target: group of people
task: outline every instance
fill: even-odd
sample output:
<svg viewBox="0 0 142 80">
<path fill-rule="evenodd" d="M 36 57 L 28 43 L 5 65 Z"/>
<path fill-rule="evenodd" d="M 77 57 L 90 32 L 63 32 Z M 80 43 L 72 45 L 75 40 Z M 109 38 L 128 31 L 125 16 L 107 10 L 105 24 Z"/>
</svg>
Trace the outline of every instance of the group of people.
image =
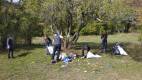
<svg viewBox="0 0 142 80">
<path fill-rule="evenodd" d="M 53 45 L 53 51 L 51 57 L 51 63 L 55 63 L 61 60 L 59 58 L 60 55 L 62 43 L 62 39 L 63 37 L 58 33 L 54 33 L 53 42 L 52 41 L 46 34 L 46 36 L 44 40 L 45 40 L 46 50 L 47 50 L 49 49 L 46 47 Z M 13 53 L 14 49 L 14 45 L 12 36 L 8 36 L 7 41 L 8 56 L 8 58 L 14 58 Z M 107 33 L 105 32 L 101 34 L 101 48 L 102 52 L 106 52 L 107 46 Z M 84 52 L 85 51 L 89 52 L 90 51 L 90 47 L 88 45 L 84 45 L 82 48 L 82 56 L 86 56 Z M 47 54 L 49 54 L 48 50 L 47 52 Z M 55 58 L 56 55 L 56 60 Z"/>
<path fill-rule="evenodd" d="M 62 40 L 62 36 L 58 33 L 54 33 L 53 43 L 52 40 L 46 35 L 45 41 L 46 49 L 48 50 L 48 47 L 52 45 L 54 46 L 52 55 L 51 56 L 51 61 L 52 59 L 51 63 L 55 63 L 59 61 L 60 61 L 59 56 L 60 56 L 61 48 Z M 49 54 L 49 53 L 47 50 L 47 54 Z M 56 54 L 57 56 L 55 60 L 55 58 Z"/>
<path fill-rule="evenodd" d="M 48 50 L 48 47 L 52 45 L 53 45 L 53 53 L 51 55 L 51 59 L 52 59 L 51 63 L 55 63 L 61 60 L 59 58 L 60 55 L 62 43 L 62 38 L 64 37 L 60 37 L 62 36 L 58 33 L 55 33 L 53 39 L 53 43 L 52 41 L 46 34 L 45 40 L 46 50 Z M 101 35 L 101 50 L 102 52 L 106 52 L 107 48 L 107 35 L 108 37 L 107 32 L 103 32 Z M 86 57 L 85 51 L 87 51 L 87 54 L 90 50 L 90 48 L 87 44 L 83 46 L 82 49 L 82 56 L 85 57 Z M 47 51 L 47 55 L 48 53 L 49 55 L 49 51 Z M 56 58 L 54 57 L 57 56 Z"/>
</svg>

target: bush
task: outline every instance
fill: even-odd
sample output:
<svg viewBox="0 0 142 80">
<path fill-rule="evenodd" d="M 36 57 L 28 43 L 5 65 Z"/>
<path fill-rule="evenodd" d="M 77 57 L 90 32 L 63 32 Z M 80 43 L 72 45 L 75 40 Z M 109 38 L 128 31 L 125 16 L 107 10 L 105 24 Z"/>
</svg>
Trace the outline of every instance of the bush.
<svg viewBox="0 0 142 80">
<path fill-rule="evenodd" d="M 92 34 L 98 35 L 104 30 L 105 30 L 110 34 L 116 33 L 119 32 L 124 32 L 125 27 L 126 26 L 120 23 L 114 23 L 113 21 L 109 21 L 105 23 L 106 22 L 103 23 L 95 21 L 93 21 L 89 23 L 85 26 L 87 27 L 85 27 L 81 30 L 81 34 L 84 35 L 94 35 Z"/>
<path fill-rule="evenodd" d="M 100 33 L 102 29 L 102 23 L 99 23 L 94 21 L 89 23 L 85 26 L 87 27 L 85 27 L 81 30 L 81 34 L 84 35 L 91 35 L 96 34 L 96 35 L 100 34 Z"/>
</svg>

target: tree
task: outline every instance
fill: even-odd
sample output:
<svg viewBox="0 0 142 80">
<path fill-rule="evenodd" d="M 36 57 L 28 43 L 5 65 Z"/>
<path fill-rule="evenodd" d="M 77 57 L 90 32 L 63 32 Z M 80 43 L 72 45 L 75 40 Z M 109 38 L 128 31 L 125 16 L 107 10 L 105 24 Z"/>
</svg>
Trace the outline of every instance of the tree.
<svg viewBox="0 0 142 80">
<path fill-rule="evenodd" d="M 16 33 L 15 32 L 17 31 L 13 31 L 17 29 L 16 28 L 15 26 L 17 21 L 15 15 L 16 17 L 15 13 L 16 11 L 15 7 L 17 6 L 12 4 L 12 0 L 11 1 L 11 3 L 8 2 L 4 0 L 2 0 L 1 3 L 1 11 L 0 15 L 1 15 L 0 19 L 1 19 L 0 25 L 1 25 L 0 29 L 0 33 L 1 41 L 0 39 L 3 48 L 5 48 L 6 44 L 6 39 L 8 34 L 9 34 L 15 35 Z"/>
<path fill-rule="evenodd" d="M 79 37 L 79 34 L 82 29 L 86 26 L 88 22 L 95 19 L 96 15 L 96 13 L 94 13 L 96 9 L 94 9 L 91 7 L 98 4 L 93 0 L 88 0 L 90 1 L 86 0 L 60 0 L 56 1 L 54 0 L 52 1 L 46 1 L 48 2 L 43 4 L 43 10 L 44 8 L 43 12 L 45 13 L 43 16 L 43 17 L 45 21 L 50 27 L 52 32 L 56 32 L 59 31 L 64 37 L 64 43 L 66 48 L 69 47 L 69 44 L 73 44 L 76 43 Z M 97 7 L 95 6 L 94 8 L 97 8 L 98 6 Z M 99 0 L 95 0 L 97 1 Z M 96 3 L 93 3 L 94 2 Z"/>
<path fill-rule="evenodd" d="M 1 7 L 0 16 L 1 14 L 0 19 L 1 19 L 0 26 L 1 26 L 0 29 L 0 34 L 1 40 L 0 40 L 3 45 L 3 48 L 5 48 L 7 35 L 12 34 L 15 39 L 15 40 L 20 37 L 20 38 L 24 39 L 26 44 L 31 45 L 32 39 L 32 37 L 37 36 L 41 36 L 42 34 L 42 28 L 39 24 L 40 18 L 39 20 L 38 14 L 37 16 L 40 6 L 39 8 L 38 0 L 34 1 L 36 0 L 20 0 L 19 3 L 13 3 L 13 0 L 9 1 L 3 0 L 2 2 L 1 0 L 1 5 L 0 9 Z"/>
<path fill-rule="evenodd" d="M 79 38 L 80 32 L 87 24 L 93 21 L 98 21 L 98 23 L 100 23 L 103 28 L 100 27 L 100 30 L 105 29 L 105 30 L 112 29 L 118 30 L 119 26 L 114 26 L 117 24 L 121 24 L 121 21 L 130 15 L 131 12 L 128 10 L 130 10 L 123 2 L 123 0 L 86 0 L 49 0 L 45 0 L 45 3 L 43 3 L 42 13 L 44 13 L 43 16 L 43 18 L 46 23 L 50 27 L 52 32 L 56 32 L 59 31 L 64 37 L 64 43 L 66 48 L 70 45 L 68 44 L 73 44 L 77 42 L 78 38 Z M 109 23 L 114 23 L 113 26 L 110 27 L 111 24 Z M 100 19 L 100 21 L 98 20 L 96 19 Z M 125 6 L 126 8 L 123 7 Z M 94 27 L 96 27 L 95 25 Z M 114 28 L 115 27 L 117 28 Z"/>
<path fill-rule="evenodd" d="M 129 26 L 133 21 L 133 10 L 131 10 L 128 6 L 123 3 L 123 0 L 20 0 L 19 3 L 13 3 L 13 0 L 10 0 L 10 2 L 3 0 L 4 1 L 1 0 L 2 7 L 0 13 L 0 18 L 1 20 L 0 25 L 3 27 L 0 27 L 0 37 L 3 39 L 0 41 L 5 41 L 6 37 L 8 34 L 12 34 L 16 37 L 20 37 L 24 38 L 26 44 L 31 44 L 32 38 L 32 37 L 42 35 L 44 31 L 44 34 L 48 34 L 45 32 L 49 32 L 49 28 L 52 33 L 56 32 L 60 32 L 64 37 L 64 47 L 67 48 L 71 45 L 76 43 L 80 35 L 80 32 L 83 31 L 87 30 L 91 32 L 92 33 L 96 31 L 96 34 L 99 34 L 102 30 L 106 30 L 111 32 L 120 31 L 121 31 L 124 27 L 126 31 L 128 31 L 130 26 Z M 93 29 L 95 30 L 90 30 Z"/>
<path fill-rule="evenodd" d="M 103 5 L 100 11 L 99 12 L 100 16 L 99 14 L 100 17 L 99 17 L 103 22 L 104 23 L 108 26 L 107 27 L 108 30 L 112 28 L 113 30 L 110 31 L 112 32 L 116 31 L 119 32 L 123 31 L 128 32 L 130 27 L 131 27 L 131 23 L 132 25 L 135 21 L 135 19 L 134 15 L 135 17 L 134 11 L 130 6 L 126 5 L 126 3 L 122 0 L 111 0 L 111 2 L 108 2 L 108 0 L 104 0 Z M 110 24 L 111 23 L 113 24 Z"/>
<path fill-rule="evenodd" d="M 32 43 L 32 37 L 39 36 L 43 35 L 42 34 L 42 27 L 39 25 L 40 19 L 38 15 L 39 11 L 40 11 L 40 7 L 39 0 L 23 0 L 19 2 L 21 2 L 22 3 L 19 3 L 20 7 L 17 13 L 18 20 L 17 25 L 19 26 L 18 30 L 19 28 L 19 35 L 18 35 L 19 37 L 24 38 L 25 44 L 27 45 L 31 45 Z"/>
</svg>

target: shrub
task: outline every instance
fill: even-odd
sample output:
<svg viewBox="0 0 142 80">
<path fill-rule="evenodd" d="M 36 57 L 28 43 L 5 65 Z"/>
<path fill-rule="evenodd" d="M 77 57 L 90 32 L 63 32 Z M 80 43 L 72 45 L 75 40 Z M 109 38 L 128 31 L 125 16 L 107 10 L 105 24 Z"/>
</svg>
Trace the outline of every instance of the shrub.
<svg viewBox="0 0 142 80">
<path fill-rule="evenodd" d="M 81 34 L 84 35 L 91 35 L 96 34 L 97 35 L 101 32 L 102 28 L 102 23 L 98 23 L 94 21 L 89 23 L 85 26 L 87 27 L 85 27 L 81 30 Z"/>
</svg>

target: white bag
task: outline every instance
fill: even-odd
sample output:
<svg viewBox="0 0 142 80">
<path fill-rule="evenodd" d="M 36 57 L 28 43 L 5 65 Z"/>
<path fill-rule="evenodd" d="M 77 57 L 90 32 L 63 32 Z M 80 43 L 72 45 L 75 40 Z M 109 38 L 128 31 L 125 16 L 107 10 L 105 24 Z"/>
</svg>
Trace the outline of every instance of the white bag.
<svg viewBox="0 0 142 80">
<path fill-rule="evenodd" d="M 47 48 L 50 54 L 53 54 L 53 46 L 47 46 Z"/>
<path fill-rule="evenodd" d="M 93 53 L 89 51 L 87 54 L 87 57 L 85 58 L 100 58 L 101 56 L 97 54 L 94 55 Z"/>
<path fill-rule="evenodd" d="M 124 56 L 128 55 L 124 49 L 120 46 L 117 46 L 119 51 L 120 51 L 120 55 L 126 55 Z"/>
</svg>

